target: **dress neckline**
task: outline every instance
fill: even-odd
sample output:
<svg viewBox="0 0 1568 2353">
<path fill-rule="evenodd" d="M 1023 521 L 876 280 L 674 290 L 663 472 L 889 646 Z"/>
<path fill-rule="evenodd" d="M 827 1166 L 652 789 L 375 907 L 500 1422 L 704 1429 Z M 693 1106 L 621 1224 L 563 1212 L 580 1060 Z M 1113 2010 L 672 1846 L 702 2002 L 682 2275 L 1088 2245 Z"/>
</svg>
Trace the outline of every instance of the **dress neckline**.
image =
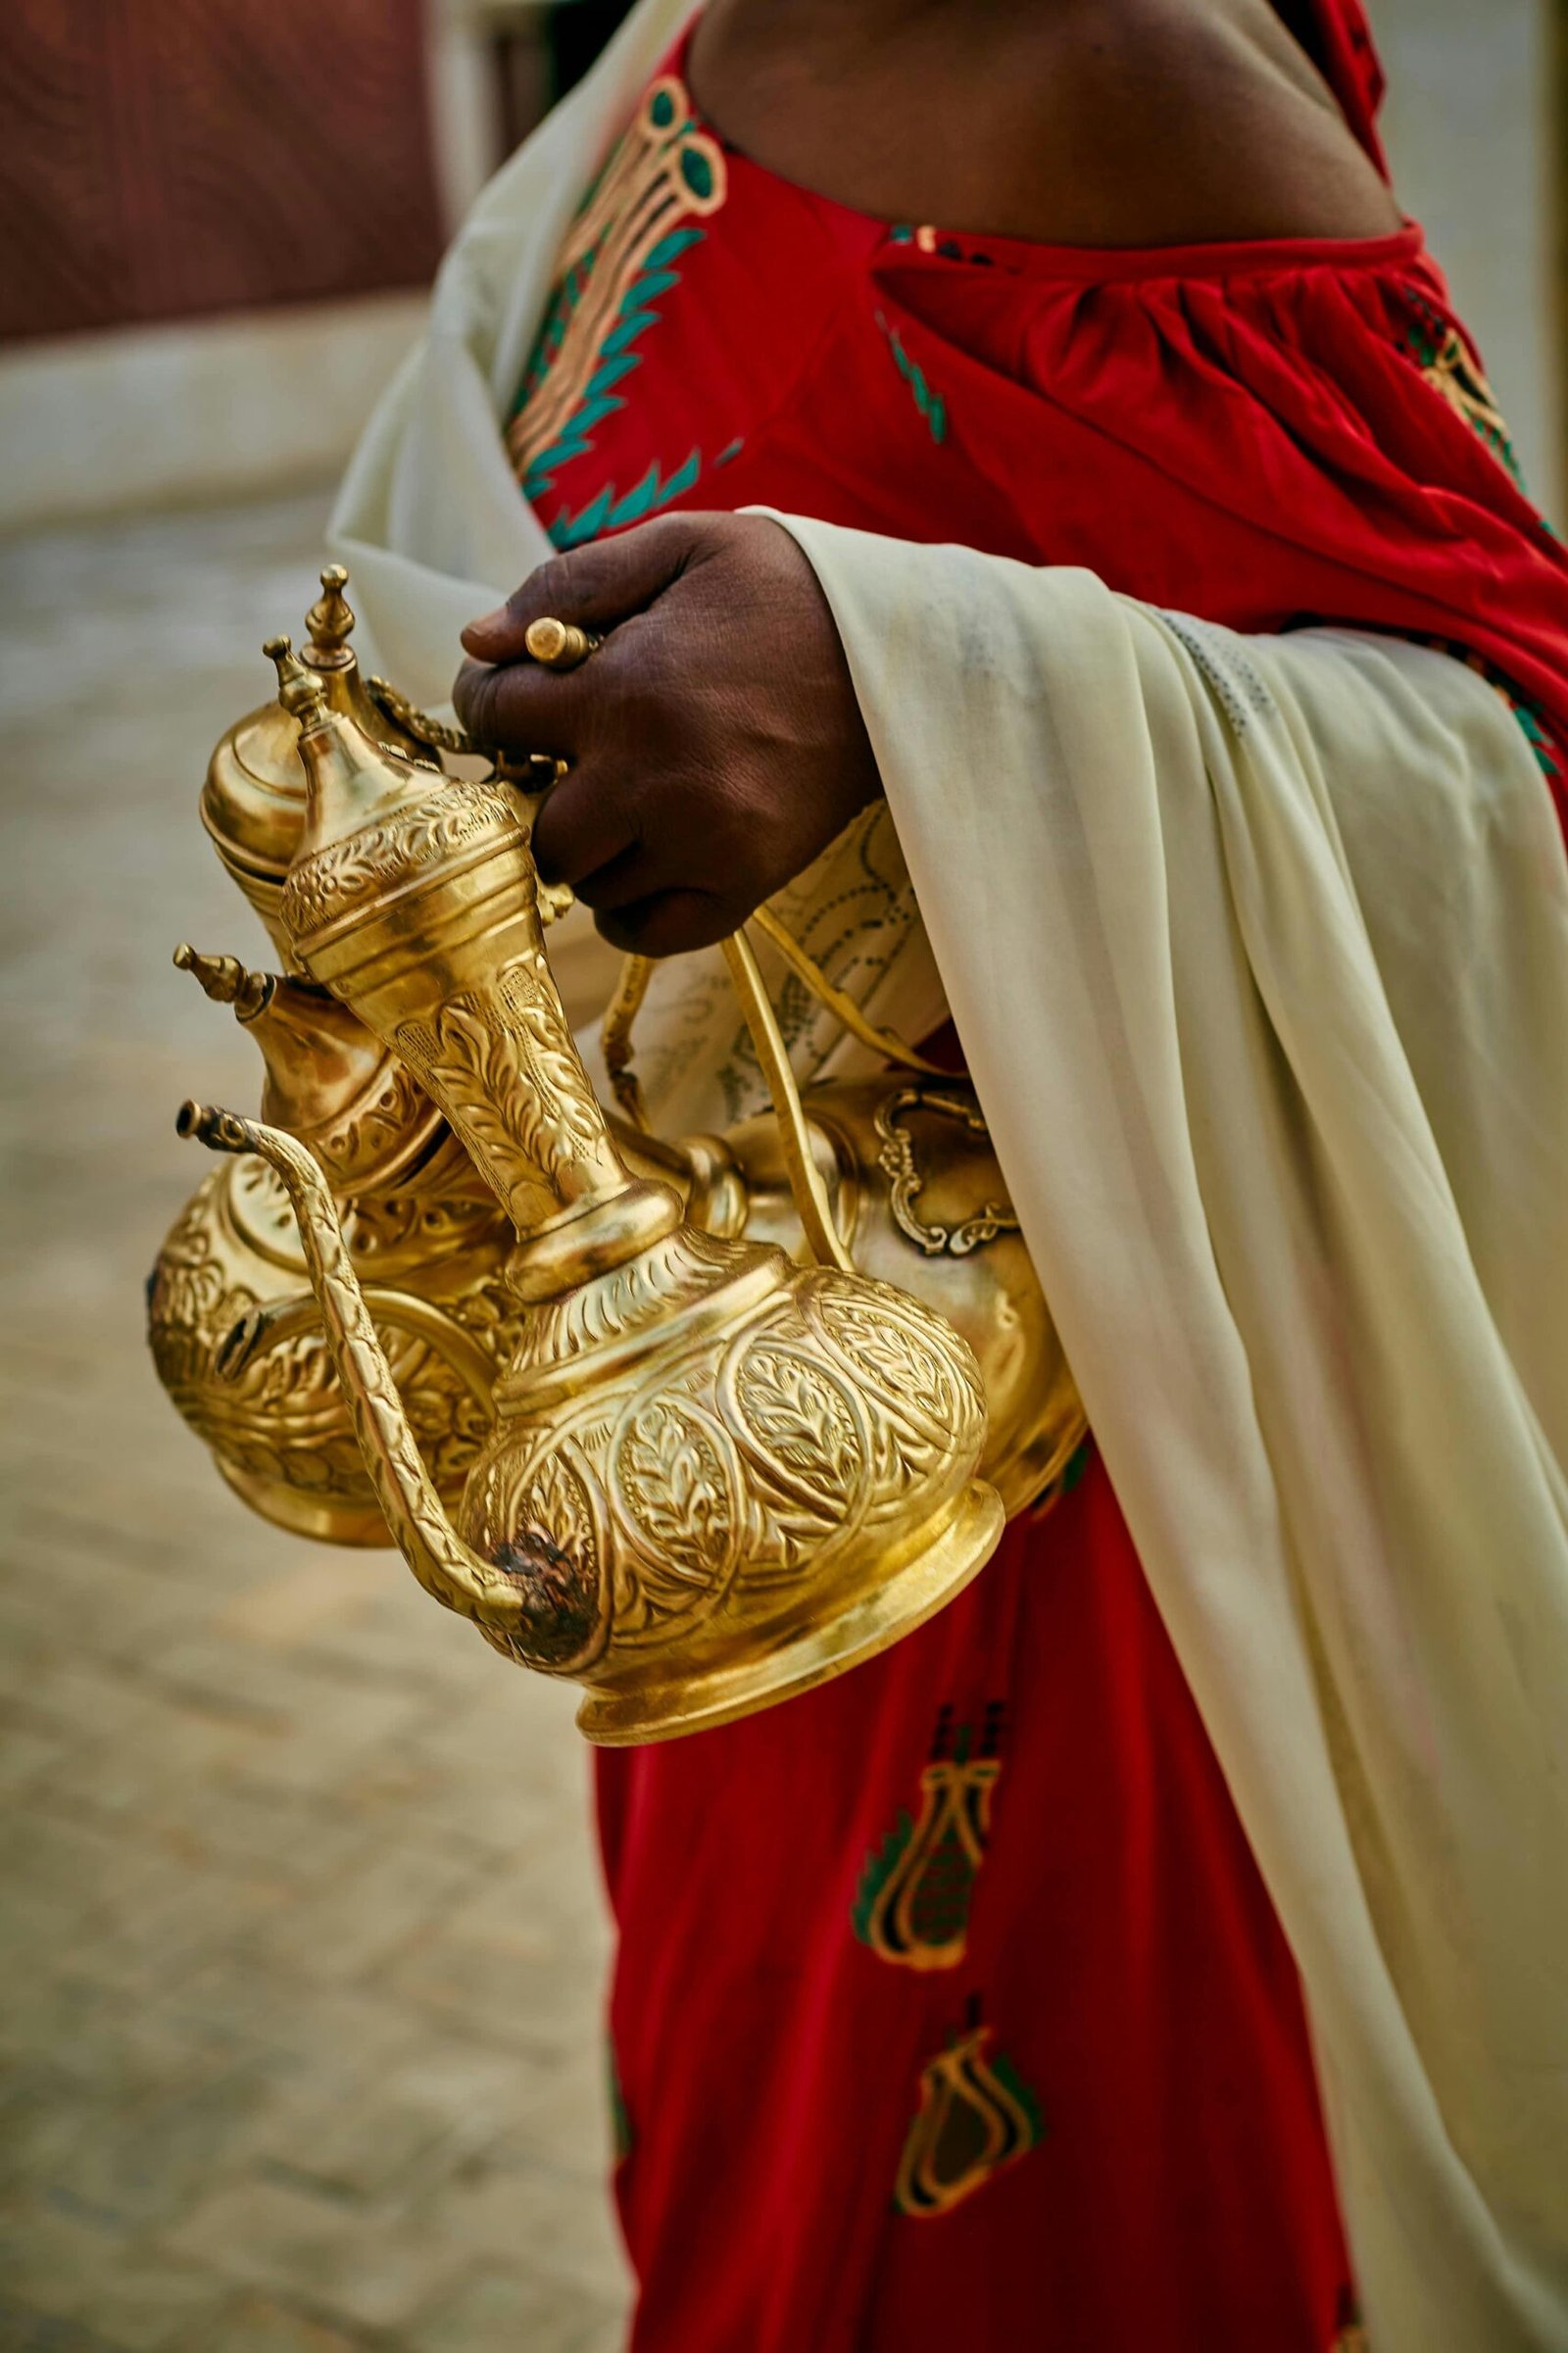
<svg viewBox="0 0 1568 2353">
<path fill-rule="evenodd" d="M 1392 267 L 1408 268 L 1423 257 L 1426 245 L 1420 223 L 1407 219 L 1401 227 L 1371 238 L 1296 237 L 1218 241 L 1134 248 L 1070 245 L 1001 234 L 957 231 L 927 223 L 895 222 L 823 194 L 763 164 L 734 142 L 705 113 L 692 94 L 687 68 L 698 16 L 692 16 L 662 72 L 678 77 L 696 124 L 717 142 L 730 166 L 790 192 L 847 240 L 915 268 L 997 267 L 1009 273 L 1084 283 L 1267 275 L 1313 270 L 1373 273 Z"/>
</svg>

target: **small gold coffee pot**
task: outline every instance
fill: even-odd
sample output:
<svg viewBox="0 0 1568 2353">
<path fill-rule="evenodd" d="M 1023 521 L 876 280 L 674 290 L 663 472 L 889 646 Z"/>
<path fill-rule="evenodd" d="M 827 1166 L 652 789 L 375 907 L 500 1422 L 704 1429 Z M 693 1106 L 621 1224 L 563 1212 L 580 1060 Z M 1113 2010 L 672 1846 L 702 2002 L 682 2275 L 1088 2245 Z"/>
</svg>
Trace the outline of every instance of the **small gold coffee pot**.
<svg viewBox="0 0 1568 2353">
<path fill-rule="evenodd" d="M 538 797 L 502 770 L 475 782 L 449 778 L 374 731 L 279 640 L 273 649 L 308 785 L 304 820 L 271 918 L 291 971 L 349 1010 L 436 1106 L 516 1232 L 505 1278 L 518 1316 L 517 1342 L 493 1390 L 494 1420 L 451 1520 L 420 1452 L 354 1266 L 320 1157 L 281 1128 L 187 1103 L 179 1131 L 270 1164 L 291 1201 L 328 1347 L 380 1509 L 416 1577 L 511 1658 L 587 1687 L 578 1724 L 591 1740 L 612 1744 L 661 1740 L 750 1713 L 869 1658 L 938 1610 L 990 1557 L 1004 1522 L 1002 1499 L 976 1473 L 987 1437 L 986 1405 L 974 1353 L 948 1321 L 900 1288 L 854 1271 L 837 1237 L 797 1105 L 785 1149 L 802 1224 L 828 1262 L 803 1267 L 774 1245 L 702 1229 L 672 1185 L 629 1168 L 578 1057 L 546 956 L 530 833 Z M 740 939 L 728 951 L 742 994 L 760 1010 L 761 984 Z M 244 1359 L 244 1327 L 230 1337 L 230 1357 Z"/>
<path fill-rule="evenodd" d="M 356 1268 L 437 1489 L 453 1508 L 494 1419 L 493 1383 L 512 1351 L 521 1311 L 503 1280 L 513 1229 L 430 1098 L 346 1008 L 297 973 L 249 973 L 236 958 L 179 948 L 174 960 L 232 1012 L 260 1051 L 265 1071 L 261 1115 L 309 1146 L 332 1187 Z M 251 1155 L 225 1160 L 205 1178 L 166 1238 L 148 1288 L 148 1336 L 158 1374 L 181 1417 L 209 1446 L 220 1475 L 249 1505 L 273 1523 L 316 1540 L 376 1546 L 390 1544 L 324 1339 L 288 1196 L 271 1167 Z M 222 863 L 264 923 L 285 965 L 290 961 L 277 905 L 307 810 L 298 720 L 275 698 L 228 727 L 209 760 L 199 809 Z M 349 641 L 355 626 L 342 566 L 327 566 L 306 620 L 304 658 L 331 703 L 380 741 L 437 764 L 445 732 L 413 712 L 389 686 L 363 676 Z"/>
<path fill-rule="evenodd" d="M 439 1112 L 405 1069 L 332 997 L 296 977 L 248 971 L 233 956 L 202 955 L 183 943 L 173 957 L 217 1003 L 228 1005 L 263 1055 L 262 1116 L 307 1145 L 332 1187 L 353 1259 L 438 1490 L 454 1505 L 493 1419 L 492 1386 L 515 1340 L 520 1309 L 503 1279 L 512 1227 Z M 165 1241 L 148 1292 L 149 1340 L 160 1376 L 178 1411 L 211 1447 L 221 1476 L 247 1503 L 277 1525 L 318 1540 L 380 1546 L 389 1542 L 327 1349 L 288 1197 L 272 1168 L 249 1156 L 225 1160 L 206 1178 Z"/>
</svg>

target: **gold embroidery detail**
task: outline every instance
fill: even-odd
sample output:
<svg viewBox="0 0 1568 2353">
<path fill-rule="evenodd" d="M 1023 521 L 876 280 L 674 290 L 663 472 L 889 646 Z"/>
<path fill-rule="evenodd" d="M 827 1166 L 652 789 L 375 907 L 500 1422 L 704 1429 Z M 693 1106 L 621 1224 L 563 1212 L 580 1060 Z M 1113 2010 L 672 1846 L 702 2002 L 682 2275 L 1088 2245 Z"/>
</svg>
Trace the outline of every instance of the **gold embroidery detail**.
<svg viewBox="0 0 1568 2353">
<path fill-rule="evenodd" d="M 993 2030 L 976 2024 L 923 2069 L 919 2108 L 906 2137 L 897 2176 L 894 2198 L 896 2210 L 912 2217 L 928 2217 L 947 2212 L 980 2188 L 999 2170 L 1026 2154 L 1040 2139 L 1043 2128 L 1037 2105 L 1004 2058 L 990 2063 L 983 2054 Z"/>
<path fill-rule="evenodd" d="M 920 1817 L 856 1924 L 862 1940 L 885 1962 L 921 1971 L 956 1967 L 965 1952 L 969 1891 L 983 1861 L 989 1838 L 993 1794 L 1002 1761 L 993 1755 L 967 1760 L 936 1760 L 922 1769 Z M 932 1936 L 932 1910 L 948 1931 Z"/>
<path fill-rule="evenodd" d="M 684 219 L 707 217 L 721 208 L 728 190 L 724 154 L 714 139 L 692 125 L 690 97 L 677 77 L 665 75 L 654 81 L 568 235 L 558 266 L 552 308 L 576 271 L 583 281 L 559 348 L 541 377 L 530 384 L 507 433 L 508 450 L 518 477 L 562 437 L 589 385 L 625 295 L 657 247 Z"/>
<path fill-rule="evenodd" d="M 1508 424 L 1482 368 L 1456 329 L 1447 326 L 1431 359 L 1421 366 L 1420 373 L 1493 452 L 1511 473 L 1515 471 Z"/>
</svg>

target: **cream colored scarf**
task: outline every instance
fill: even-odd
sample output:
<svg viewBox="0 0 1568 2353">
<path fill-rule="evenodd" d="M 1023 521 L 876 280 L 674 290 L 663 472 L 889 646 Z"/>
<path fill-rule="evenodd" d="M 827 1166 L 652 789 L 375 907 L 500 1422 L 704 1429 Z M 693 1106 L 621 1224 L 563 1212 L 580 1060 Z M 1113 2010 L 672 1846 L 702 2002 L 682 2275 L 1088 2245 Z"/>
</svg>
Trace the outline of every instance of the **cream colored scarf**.
<svg viewBox="0 0 1568 2353">
<path fill-rule="evenodd" d="M 1348 2220 L 1377 2353 L 1563 2353 L 1568 2344 L 1568 863 L 1531 752 L 1497 697 L 1445 656 L 1339 631 L 1250 641 L 1113 597 L 1089 575 L 884 541 L 788 517 L 837 614 L 928 935 L 1015 1201 L 1147 1572 L 1303 1974 Z M 387 394 L 347 479 L 334 524 L 387 670 L 421 700 L 446 696 L 460 623 L 498 599 L 550 551 L 512 478 L 501 437 L 567 220 L 688 5 L 645 0 L 594 74 L 493 182 L 441 272 L 429 339 Z M 828 856 L 873 860 L 871 953 L 842 926 L 834 950 L 882 1019 L 937 1001 L 885 817 Z M 655 1026 L 663 1114 L 693 1125 L 733 1105 L 735 1024 L 708 979 L 672 967 Z M 797 926 L 827 903 L 814 869 L 791 893 Z M 820 1068 L 828 1046 L 801 1025 L 801 1067 Z"/>
</svg>

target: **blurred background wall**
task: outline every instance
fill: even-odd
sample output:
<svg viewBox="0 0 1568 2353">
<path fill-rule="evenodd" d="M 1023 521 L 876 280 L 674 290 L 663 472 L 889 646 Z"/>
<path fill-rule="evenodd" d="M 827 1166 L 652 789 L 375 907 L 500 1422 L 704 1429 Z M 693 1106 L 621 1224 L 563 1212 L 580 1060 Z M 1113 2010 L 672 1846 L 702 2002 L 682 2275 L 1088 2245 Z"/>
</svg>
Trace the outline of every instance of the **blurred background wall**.
<svg viewBox="0 0 1568 2353">
<path fill-rule="evenodd" d="M 5 826 L 0 905 L 0 2348 L 29 2353 L 608 2353 L 622 2340 L 626 2282 L 612 2217 L 603 1988 L 608 1936 L 570 1691 L 512 1671 L 416 1590 L 395 1556 L 305 1544 L 243 1510 L 157 1388 L 144 1338 L 143 1284 L 162 1238 L 204 1170 L 172 1131 L 182 1096 L 254 1104 L 260 1076 L 250 1039 L 170 965 L 176 940 L 273 961 L 197 821 L 197 792 L 218 734 L 272 690 L 262 638 L 300 625 L 316 591 L 329 481 L 410 335 L 448 221 L 572 61 L 551 12 L 432 15 L 415 0 L 11 0 L 0 16 L 0 711 Z"/>
<path fill-rule="evenodd" d="M 376 394 L 417 329 L 421 299 L 446 237 L 496 165 L 589 63 L 625 8 L 619 0 L 14 0 L 0 15 L 0 528 L 300 486 L 339 468 Z"/>
<path fill-rule="evenodd" d="M 1496 0 L 1483 9 L 1459 0 L 1367 0 L 1389 79 L 1384 123 L 1401 202 L 1425 224 L 1432 246 L 1450 277 L 1461 315 L 1479 343 L 1533 490 L 1551 515 L 1560 515 L 1565 485 L 1565 331 L 1568 327 L 1568 284 L 1564 275 L 1564 153 L 1568 132 L 1562 76 L 1568 42 L 1568 0 Z"/>
<path fill-rule="evenodd" d="M 418 326 L 419 297 L 442 242 L 499 161 L 591 59 L 624 9 L 617 0 L 15 0 L 0 19 L 0 248 L 9 258 L 0 285 L 0 527 L 323 480 L 340 466 L 372 400 Z M 1484 354 L 1536 494 L 1555 511 L 1563 476 L 1560 131 L 1554 31 L 1568 0 L 1371 0 L 1374 25 L 1389 70 L 1388 135 L 1403 203 L 1426 223 Z"/>
</svg>

